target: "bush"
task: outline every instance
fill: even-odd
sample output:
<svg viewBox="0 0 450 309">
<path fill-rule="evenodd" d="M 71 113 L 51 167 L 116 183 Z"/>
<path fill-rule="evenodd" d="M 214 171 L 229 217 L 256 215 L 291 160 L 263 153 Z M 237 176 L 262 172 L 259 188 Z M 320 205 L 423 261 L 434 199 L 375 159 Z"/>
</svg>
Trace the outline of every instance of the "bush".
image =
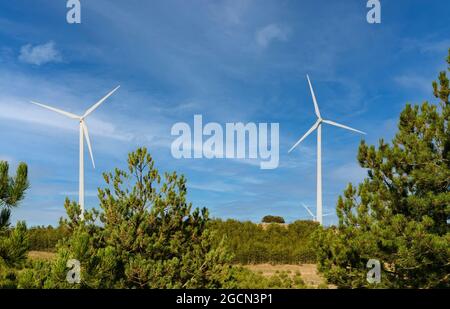
<svg viewBox="0 0 450 309">
<path fill-rule="evenodd" d="M 283 218 L 279 216 L 275 216 L 267 215 L 268 216 L 264 216 L 262 220 L 263 223 L 277 223 L 284 224 L 285 222 L 284 218 Z"/>
<path fill-rule="evenodd" d="M 26 226 L 24 222 L 19 222 L 15 228 L 0 230 L 0 288 L 12 288 L 16 287 L 17 282 L 16 282 L 18 273 L 17 270 L 23 267 L 26 261 L 28 249 L 28 242 L 26 230 Z"/>
<path fill-rule="evenodd" d="M 265 276 L 259 273 L 257 273 L 240 266 L 236 266 L 232 268 L 231 277 L 232 275 L 232 280 L 224 288 L 241 289 L 289 289 L 287 288 L 296 289 L 307 288 L 307 287 L 299 273 L 297 273 L 291 276 L 286 272 L 277 273 L 271 276 Z"/>
</svg>

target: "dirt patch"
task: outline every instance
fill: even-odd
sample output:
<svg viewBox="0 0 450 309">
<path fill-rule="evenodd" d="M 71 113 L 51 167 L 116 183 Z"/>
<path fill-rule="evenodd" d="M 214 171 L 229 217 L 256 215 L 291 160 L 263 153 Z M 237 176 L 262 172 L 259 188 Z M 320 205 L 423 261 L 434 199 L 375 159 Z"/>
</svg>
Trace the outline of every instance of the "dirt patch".
<svg viewBox="0 0 450 309">
<path fill-rule="evenodd" d="M 52 252 L 42 251 L 29 251 L 28 256 L 30 259 L 35 260 L 45 260 L 49 261 L 52 260 L 56 257 L 56 253 Z"/>
<path fill-rule="evenodd" d="M 287 229 L 289 225 L 290 224 L 282 223 L 259 223 L 259 227 L 260 226 L 264 229 L 262 230 L 266 230 L 271 226 L 281 226 Z"/>
<path fill-rule="evenodd" d="M 317 287 L 325 284 L 324 278 L 318 273 L 317 269 L 316 264 L 300 264 L 296 265 L 290 264 L 282 264 L 278 265 L 266 264 L 255 264 L 253 265 L 243 265 L 248 269 L 255 272 L 259 272 L 266 276 L 272 276 L 276 274 L 276 272 L 280 272 L 284 271 L 290 273 L 293 277 L 297 272 L 301 274 L 302 278 L 308 286 Z M 328 285 L 329 288 L 335 288 L 331 285 Z"/>
</svg>

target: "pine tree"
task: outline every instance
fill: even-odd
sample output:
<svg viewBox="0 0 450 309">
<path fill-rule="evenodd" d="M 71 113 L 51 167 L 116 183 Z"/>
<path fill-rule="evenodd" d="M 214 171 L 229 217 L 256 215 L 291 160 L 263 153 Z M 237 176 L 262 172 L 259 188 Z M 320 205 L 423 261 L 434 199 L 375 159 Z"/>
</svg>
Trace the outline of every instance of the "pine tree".
<svg viewBox="0 0 450 309">
<path fill-rule="evenodd" d="M 25 192 L 28 188 L 29 184 L 27 176 L 27 165 L 24 163 L 20 163 L 17 169 L 16 176 L 14 177 L 9 176 L 9 166 L 8 162 L 4 161 L 0 161 L 0 230 L 8 228 L 10 224 L 11 208 L 16 207 L 22 201 L 25 196 Z"/>
<path fill-rule="evenodd" d="M 0 161 L 0 287 L 14 287 L 16 283 L 16 278 L 17 274 L 15 268 L 22 266 L 26 259 L 28 248 L 28 241 L 26 231 L 26 226 L 24 222 L 18 222 L 15 228 L 10 227 L 11 208 L 18 206 L 25 196 L 25 192 L 29 186 L 27 172 L 27 165 L 23 163 L 19 164 L 15 177 L 9 176 L 9 164 L 5 161 Z"/>
<path fill-rule="evenodd" d="M 356 188 L 350 184 L 337 204 L 337 212 L 339 219 L 338 227 L 322 231 L 317 235 L 319 268 L 330 282 L 340 287 L 374 287 L 421 288 L 450 287 L 450 236 L 448 220 L 450 213 L 450 129 L 449 80 L 445 71 L 439 73 L 439 82 L 433 82 L 434 96 L 439 100 L 439 104 L 406 105 L 400 116 L 398 132 L 390 145 L 381 140 L 377 149 L 362 142 L 359 148 L 358 159 L 360 165 L 368 170 L 368 177 Z M 381 282 L 369 284 L 366 279 L 368 269 L 366 265 L 369 259 L 379 259 L 381 266 Z M 450 71 L 450 48 L 447 61 Z"/>
<path fill-rule="evenodd" d="M 229 256 L 223 245 L 213 246 L 213 236 L 207 226 L 208 212 L 205 208 L 192 210 L 192 205 L 186 202 L 187 191 L 185 178 L 174 173 L 164 175 L 164 181 L 155 167 L 153 160 L 145 148 L 140 148 L 128 155 L 128 171 L 117 169 L 112 173 L 104 173 L 106 188 L 99 189 L 100 209 L 85 212 L 84 221 L 79 220 L 80 210 L 77 204 L 66 201 L 68 218 L 65 223 L 70 232 L 70 236 L 58 245 L 56 261 L 50 266 L 40 263 L 36 269 L 24 272 L 20 287 L 48 287 L 73 288 L 220 288 L 229 276 Z M 81 284 L 70 284 L 66 279 L 68 271 L 67 262 L 71 259 L 79 260 L 81 268 Z M 45 273 L 51 274 L 46 278 Z"/>
</svg>

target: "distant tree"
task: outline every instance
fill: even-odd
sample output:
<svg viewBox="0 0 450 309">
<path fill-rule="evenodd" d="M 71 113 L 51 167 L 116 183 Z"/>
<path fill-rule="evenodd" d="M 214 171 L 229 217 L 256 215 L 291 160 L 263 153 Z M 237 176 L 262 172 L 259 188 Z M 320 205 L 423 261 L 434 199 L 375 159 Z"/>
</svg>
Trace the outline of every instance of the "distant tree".
<svg viewBox="0 0 450 309">
<path fill-rule="evenodd" d="M 286 222 L 285 221 L 283 217 L 278 216 L 266 215 L 268 216 L 264 216 L 262 220 L 263 223 L 278 223 L 282 224 Z"/>
<path fill-rule="evenodd" d="M 154 161 L 145 148 L 140 148 L 128 155 L 128 171 L 117 169 L 112 173 L 104 173 L 106 187 L 99 190 L 100 210 L 85 211 L 84 222 L 79 219 L 80 209 L 77 204 L 66 201 L 66 208 L 69 219 L 65 223 L 70 231 L 70 236 L 60 242 L 57 251 L 57 259 L 50 265 L 40 264 L 22 274 L 20 287 L 83 288 L 219 288 L 230 278 L 229 255 L 222 245 L 213 246 L 213 236 L 207 226 L 208 212 L 205 208 L 192 210 L 192 206 L 186 202 L 187 191 L 185 178 L 174 173 L 164 175 L 164 182 L 154 166 Z M 68 259 L 77 259 L 81 265 L 81 284 L 71 284 L 66 281 Z"/>
<path fill-rule="evenodd" d="M 337 229 L 329 229 L 318 233 L 318 252 L 319 268 L 330 282 L 340 287 L 370 287 L 423 288 L 450 287 L 450 230 L 447 221 L 450 215 L 450 129 L 449 80 L 444 70 L 439 75 L 439 82 L 433 82 L 434 95 L 440 102 L 436 105 L 426 102 L 419 106 L 406 105 L 400 116 L 398 132 L 390 145 L 381 140 L 377 149 L 362 142 L 359 148 L 358 160 L 361 166 L 368 170 L 368 177 L 356 188 L 350 184 L 338 201 L 337 208 L 339 223 Z M 378 259 L 381 264 L 381 282 L 378 284 L 366 282 L 368 259 Z M 447 63 L 450 65 L 450 49 Z"/>
</svg>

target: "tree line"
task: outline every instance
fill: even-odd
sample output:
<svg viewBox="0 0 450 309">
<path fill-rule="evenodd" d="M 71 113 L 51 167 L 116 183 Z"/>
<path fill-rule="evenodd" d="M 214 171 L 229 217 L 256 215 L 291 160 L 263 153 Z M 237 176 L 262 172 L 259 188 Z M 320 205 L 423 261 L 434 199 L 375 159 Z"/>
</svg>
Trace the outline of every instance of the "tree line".
<svg viewBox="0 0 450 309">
<path fill-rule="evenodd" d="M 210 222 L 211 229 L 215 234 L 215 242 L 218 243 L 224 238 L 224 242 L 233 255 L 232 261 L 235 263 L 246 264 L 271 263 L 276 264 L 290 264 L 313 263 L 316 261 L 316 257 L 314 245 L 312 241 L 312 234 L 319 228 L 318 223 L 310 221 L 296 221 L 290 224 L 283 225 L 274 223 L 266 225 L 258 224 L 251 222 L 242 222 L 230 219 L 225 221 L 219 220 L 214 220 Z"/>
<path fill-rule="evenodd" d="M 223 241 L 225 245 L 232 254 L 232 262 L 235 264 L 254 264 L 261 263 L 284 264 L 315 263 L 315 250 L 311 239 L 313 232 L 317 230 L 318 224 L 311 221 L 296 221 L 290 224 L 285 225 L 281 225 L 274 223 L 267 225 L 263 225 L 251 222 L 244 222 L 230 219 L 225 221 L 218 219 L 211 219 L 208 223 L 208 227 L 211 231 L 213 235 L 213 244 L 218 247 Z M 62 224 L 55 228 L 51 226 L 39 226 L 30 228 L 27 232 L 30 250 L 55 252 L 57 243 L 68 236 L 69 231 Z"/>
<path fill-rule="evenodd" d="M 29 242 L 29 251 L 44 251 L 55 252 L 58 242 L 69 235 L 69 231 L 63 227 L 65 226 L 61 224 L 56 227 L 50 225 L 46 226 L 38 226 L 32 227 L 27 230 L 27 234 Z"/>
</svg>

